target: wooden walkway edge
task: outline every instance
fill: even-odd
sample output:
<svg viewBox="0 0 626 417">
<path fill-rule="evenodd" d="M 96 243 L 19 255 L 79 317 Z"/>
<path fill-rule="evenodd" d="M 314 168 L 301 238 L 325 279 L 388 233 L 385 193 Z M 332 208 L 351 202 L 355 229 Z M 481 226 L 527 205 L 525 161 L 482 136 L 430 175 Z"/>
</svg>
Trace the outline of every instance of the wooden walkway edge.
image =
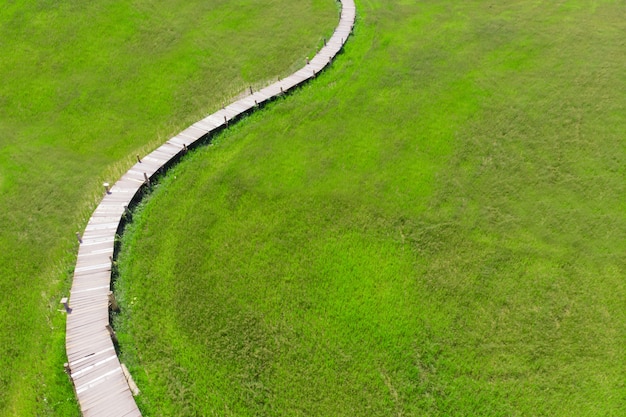
<svg viewBox="0 0 626 417">
<path fill-rule="evenodd" d="M 288 77 L 243 98 L 195 123 L 140 160 L 111 187 L 93 213 L 82 236 L 79 236 L 80 245 L 70 295 L 66 327 L 67 371 L 71 377 L 83 416 L 89 417 L 94 416 L 133 417 L 141 415 L 135 401 L 113 343 L 109 319 L 109 295 L 111 288 L 111 274 L 116 234 L 128 206 L 141 195 L 140 190 L 163 167 L 173 162 L 192 146 L 228 125 L 229 121 L 286 92 L 317 76 L 341 50 L 352 31 L 355 20 L 355 0 L 339 0 L 342 6 L 339 22 L 332 36 L 321 50 L 305 66 Z"/>
</svg>

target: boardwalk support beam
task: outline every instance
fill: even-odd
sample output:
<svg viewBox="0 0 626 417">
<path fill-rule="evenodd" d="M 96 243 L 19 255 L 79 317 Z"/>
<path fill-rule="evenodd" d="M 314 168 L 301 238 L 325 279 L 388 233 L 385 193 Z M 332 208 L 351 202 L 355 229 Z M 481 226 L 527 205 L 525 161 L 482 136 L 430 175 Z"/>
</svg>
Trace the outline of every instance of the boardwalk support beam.
<svg viewBox="0 0 626 417">
<path fill-rule="evenodd" d="M 114 344 L 116 345 L 118 344 L 118 340 L 116 334 L 116 333 L 110 324 L 106 324 L 105 327 L 109 334 Z"/>
<path fill-rule="evenodd" d="M 70 308 L 68 299 L 67 297 L 63 297 L 60 302 L 63 306 L 66 313 L 71 313 L 72 309 Z"/>
<path fill-rule="evenodd" d="M 120 310 L 119 306 L 116 300 L 116 298 L 113 292 L 111 291 L 108 292 L 108 298 L 109 306 L 113 312 L 119 312 Z"/>
<path fill-rule="evenodd" d="M 140 392 L 139 388 L 138 388 L 125 364 L 121 364 L 122 369 L 125 377 L 133 396 L 137 396 Z"/>
</svg>

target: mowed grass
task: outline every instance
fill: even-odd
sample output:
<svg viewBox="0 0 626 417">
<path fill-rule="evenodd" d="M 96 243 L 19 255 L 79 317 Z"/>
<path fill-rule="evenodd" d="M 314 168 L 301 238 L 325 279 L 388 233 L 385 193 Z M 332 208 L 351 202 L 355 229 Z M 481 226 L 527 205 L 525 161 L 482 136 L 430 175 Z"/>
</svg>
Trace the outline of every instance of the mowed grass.
<svg viewBox="0 0 626 417">
<path fill-rule="evenodd" d="M 625 4 L 611 1 L 528 2 L 524 1 L 406 2 L 358 1 L 359 20 L 353 37 L 331 69 L 299 92 L 244 120 L 170 171 L 135 215 L 124 241 L 116 290 L 124 308 L 116 323 L 124 357 L 143 393 L 137 398 L 145 415 L 322 416 L 514 415 L 577 416 L 620 415 L 626 412 L 624 253 L 626 249 L 624 199 L 626 112 L 624 57 Z"/>
<path fill-rule="evenodd" d="M 112 182 L 133 163 L 134 155 L 146 153 L 183 128 L 215 110 L 251 85 L 258 87 L 303 65 L 306 59 L 333 29 L 337 19 L 337 4 L 328 0 L 288 1 L 159 1 L 142 0 L 130 2 L 106 0 L 94 2 L 44 2 L 12 1 L 0 8 L 0 191 L 0 371 L 0 415 L 30 416 L 41 415 L 67 416 L 79 414 L 69 380 L 62 370 L 65 359 L 65 318 L 58 310 L 60 297 L 68 295 L 77 248 L 75 232 L 81 231 L 102 194 L 102 181 Z"/>
</svg>

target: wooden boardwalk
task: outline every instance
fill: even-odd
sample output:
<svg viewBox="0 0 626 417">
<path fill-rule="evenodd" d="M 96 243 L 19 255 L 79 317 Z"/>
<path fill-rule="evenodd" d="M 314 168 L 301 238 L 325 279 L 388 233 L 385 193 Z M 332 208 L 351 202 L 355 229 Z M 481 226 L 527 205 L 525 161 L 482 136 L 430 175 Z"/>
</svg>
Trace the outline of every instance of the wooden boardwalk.
<svg viewBox="0 0 626 417">
<path fill-rule="evenodd" d="M 355 19 L 355 6 L 353 0 L 339 0 L 342 5 L 340 21 L 332 36 L 321 50 L 302 68 L 290 76 L 258 91 L 254 92 L 190 126 L 139 161 L 112 186 L 92 215 L 82 236 L 69 301 L 71 310 L 68 314 L 66 328 L 66 348 L 68 360 L 68 371 L 73 382 L 83 416 L 109 416 L 120 417 L 141 415 L 135 402 L 123 369 L 116 354 L 109 325 L 109 293 L 111 289 L 111 274 L 115 237 L 127 206 L 141 195 L 140 190 L 162 167 L 174 161 L 189 147 L 228 125 L 229 121 L 282 94 L 313 78 L 323 70 L 340 51 L 351 32 Z"/>
</svg>

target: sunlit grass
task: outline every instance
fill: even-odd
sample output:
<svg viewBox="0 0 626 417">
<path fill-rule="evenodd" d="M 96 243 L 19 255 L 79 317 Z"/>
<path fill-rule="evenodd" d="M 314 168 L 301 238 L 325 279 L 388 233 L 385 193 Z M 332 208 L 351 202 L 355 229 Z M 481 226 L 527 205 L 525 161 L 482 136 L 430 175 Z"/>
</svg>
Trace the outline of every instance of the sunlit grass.
<svg viewBox="0 0 626 417">
<path fill-rule="evenodd" d="M 277 102 L 217 138 L 215 144 L 192 154 L 165 178 L 137 215 L 123 246 L 117 290 L 125 308 L 117 323 L 124 356 L 143 392 L 138 401 L 149 415 L 283 415 L 287 416 L 424 415 L 618 415 L 624 412 L 624 229 L 624 137 L 626 133 L 623 58 L 624 6 L 615 2 L 534 3 L 530 2 L 390 2 L 358 2 L 360 17 L 355 34 L 330 71 L 290 98 Z"/>
<path fill-rule="evenodd" d="M 334 2 L 315 0 L 303 2 L 271 1 L 123 1 L 108 0 L 92 2 L 46 2 L 12 1 L 0 7 L 0 194 L 0 290 L 3 296 L 0 306 L 0 415 L 78 415 L 73 392 L 64 369 L 64 316 L 58 312 L 60 298 L 68 293 L 77 244 L 74 233 L 82 230 L 101 194 L 103 181 L 112 182 L 132 164 L 135 154 L 144 154 L 191 123 L 217 109 L 250 85 L 262 85 L 304 63 L 305 59 L 334 28 L 338 9 Z"/>
</svg>

